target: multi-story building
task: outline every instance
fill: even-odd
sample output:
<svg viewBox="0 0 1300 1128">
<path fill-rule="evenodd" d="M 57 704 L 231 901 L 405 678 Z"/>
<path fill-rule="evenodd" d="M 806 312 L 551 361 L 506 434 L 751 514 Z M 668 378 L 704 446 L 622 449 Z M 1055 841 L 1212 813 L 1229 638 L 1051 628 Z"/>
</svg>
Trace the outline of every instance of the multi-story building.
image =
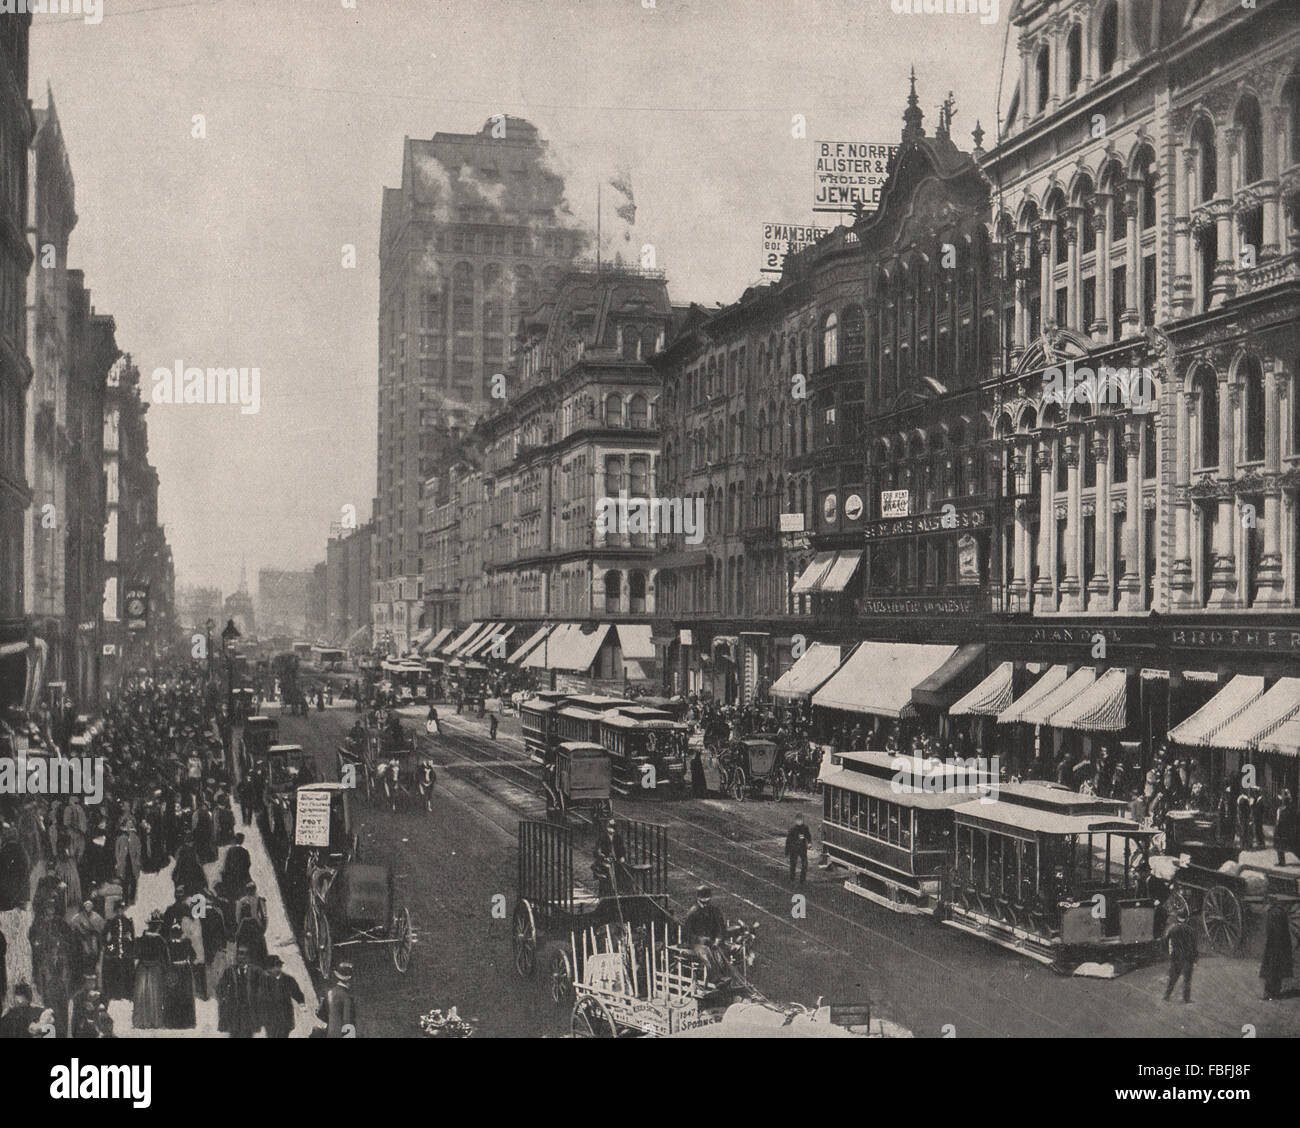
<svg viewBox="0 0 1300 1128">
<path fill-rule="evenodd" d="M 369 632 L 371 605 L 370 590 L 370 557 L 373 526 L 368 524 L 348 529 L 340 527 L 333 531 L 326 548 L 325 605 L 325 638 L 335 645 L 357 645 L 361 640 L 355 636 L 364 630 L 366 645 L 370 642 Z"/>
<path fill-rule="evenodd" d="M 503 373 L 517 316 L 533 307 L 540 292 L 557 281 L 566 264 L 583 249 L 585 238 L 565 206 L 563 180 L 548 166 L 546 145 L 530 122 L 505 116 L 488 120 L 477 134 L 436 133 L 430 140 L 405 139 L 401 187 L 384 191 L 380 241 L 379 384 L 373 611 L 376 636 L 390 635 L 396 648 L 403 651 L 424 617 L 420 526 L 424 505 L 422 489 L 449 426 L 467 428 L 484 412 L 493 395 L 493 376 Z"/>
<path fill-rule="evenodd" d="M 224 622 L 221 618 L 223 612 L 222 595 L 219 588 L 194 585 L 180 585 L 176 591 L 176 617 L 179 625 L 188 629 L 202 630 L 209 619 L 218 628 L 224 626 Z"/>
<path fill-rule="evenodd" d="M 301 638 L 307 629 L 309 594 L 313 571 L 295 571 L 263 568 L 259 570 L 256 606 L 257 620 L 264 635 L 290 635 Z"/>
<path fill-rule="evenodd" d="M 0 664 L 0 706 L 22 703 L 25 693 L 30 634 L 24 618 L 24 536 L 31 493 L 27 478 L 25 448 L 27 431 L 25 399 L 33 371 L 26 355 L 26 279 L 34 258 L 27 237 L 28 148 L 34 131 L 33 115 L 27 95 L 30 13 L 24 12 L 0 20 L 0 320 Z"/>
</svg>

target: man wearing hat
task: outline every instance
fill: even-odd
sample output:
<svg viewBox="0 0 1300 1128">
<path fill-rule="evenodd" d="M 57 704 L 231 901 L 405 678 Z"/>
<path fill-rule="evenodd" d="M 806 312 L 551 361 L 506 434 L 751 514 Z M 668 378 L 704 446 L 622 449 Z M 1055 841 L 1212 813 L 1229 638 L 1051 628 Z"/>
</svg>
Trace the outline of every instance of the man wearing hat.
<svg viewBox="0 0 1300 1128">
<path fill-rule="evenodd" d="M 302 1004 L 306 1000 L 301 988 L 293 977 L 284 973 L 282 960 L 279 956 L 269 955 L 266 962 L 265 1001 L 264 1015 L 267 1038 L 288 1038 L 294 1027 L 295 1021 L 294 1003 Z"/>
<path fill-rule="evenodd" d="M 31 1034 L 31 1028 L 38 1025 L 42 1010 L 32 1004 L 32 988 L 25 982 L 19 982 L 14 989 L 14 1005 L 0 1017 L 0 1039 L 11 1039 L 43 1036 L 40 1034 Z M 51 1029 L 53 1024 L 53 1016 L 51 1011 L 50 1016 Z"/>
<path fill-rule="evenodd" d="M 335 982 L 326 992 L 320 1003 L 317 1014 L 318 1019 L 326 1023 L 324 1038 L 357 1037 L 355 1002 L 350 991 L 353 967 L 348 961 L 338 965 L 334 973 Z"/>
<path fill-rule="evenodd" d="M 627 863 L 626 845 L 613 817 L 609 818 L 596 843 L 593 871 L 598 881 L 600 896 L 613 896 L 616 892 L 616 882 Z"/>
<path fill-rule="evenodd" d="M 265 997 L 265 974 L 261 968 L 252 964 L 250 950 L 246 944 L 237 944 L 235 963 L 224 972 L 217 988 L 219 1020 L 218 1029 L 233 1038 L 250 1038 L 263 1025 L 262 1010 Z"/>
<path fill-rule="evenodd" d="M 725 920 L 720 910 L 711 903 L 711 888 L 701 885 L 697 890 L 696 904 L 686 917 L 683 928 L 688 943 L 693 949 L 698 960 L 716 982 L 729 979 L 729 972 L 716 949 L 725 932 Z"/>
</svg>

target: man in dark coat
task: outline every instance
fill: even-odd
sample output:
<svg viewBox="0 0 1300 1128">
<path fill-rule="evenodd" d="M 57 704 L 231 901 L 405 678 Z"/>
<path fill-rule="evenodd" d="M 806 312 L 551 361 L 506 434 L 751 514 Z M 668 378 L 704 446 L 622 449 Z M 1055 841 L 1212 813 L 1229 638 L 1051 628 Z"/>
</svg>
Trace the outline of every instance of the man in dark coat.
<svg viewBox="0 0 1300 1128">
<path fill-rule="evenodd" d="M 234 837 L 234 841 L 226 851 L 218 884 L 217 891 L 229 899 L 234 900 L 242 895 L 250 878 L 251 858 L 248 850 L 244 845 L 244 835 L 238 832 Z"/>
<path fill-rule="evenodd" d="M 134 976 L 133 948 L 135 937 L 134 924 L 124 915 L 122 902 L 116 902 L 105 928 L 101 973 L 103 994 L 106 1000 L 128 999 L 133 998 Z"/>
<path fill-rule="evenodd" d="M 263 1025 L 262 1010 L 265 997 L 265 974 L 261 968 L 251 964 L 248 945 L 237 944 L 235 963 L 224 972 L 217 986 L 218 1009 L 218 1029 L 232 1038 L 250 1038 Z"/>
<path fill-rule="evenodd" d="M 1286 851 L 1300 852 L 1300 846 L 1297 842 L 1297 813 L 1292 797 L 1289 792 L 1283 790 L 1280 800 L 1274 833 L 1274 846 L 1276 853 L 1278 866 L 1286 865 Z"/>
<path fill-rule="evenodd" d="M 1179 977 L 1183 979 L 1183 1003 L 1190 1003 L 1190 986 L 1194 965 L 1198 957 L 1196 934 L 1192 926 L 1187 922 L 1174 919 L 1165 932 L 1165 939 L 1168 945 L 1170 958 L 1167 987 L 1163 997 L 1165 1001 L 1169 1000 Z"/>
<path fill-rule="evenodd" d="M 351 963 L 338 964 L 334 974 L 335 982 L 326 992 L 319 1005 L 317 1017 L 326 1024 L 324 1038 L 356 1037 L 356 1007 L 350 991 L 353 969 Z"/>
<path fill-rule="evenodd" d="M 808 848 L 812 841 L 812 833 L 805 823 L 803 813 L 797 813 L 794 824 L 787 833 L 785 844 L 785 852 L 789 862 L 789 877 L 792 885 L 795 880 L 796 869 L 798 866 L 800 884 L 806 884 L 807 858 Z"/>
<path fill-rule="evenodd" d="M 40 1008 L 32 1005 L 32 989 L 26 982 L 19 982 L 14 989 L 15 1004 L 0 1019 L 0 1039 L 40 1037 L 31 1033 L 30 1028 L 36 1024 L 42 1012 Z"/>
<path fill-rule="evenodd" d="M 29 888 L 30 860 L 20 841 L 17 829 L 5 823 L 0 829 L 0 912 L 25 907 L 29 898 Z"/>
<path fill-rule="evenodd" d="M 1268 909 L 1265 924 L 1265 945 L 1259 974 L 1264 982 L 1264 1000 L 1272 1000 L 1281 997 L 1283 980 L 1294 975 L 1293 953 L 1290 932 L 1290 921 L 1286 906 L 1280 902 L 1274 902 Z"/>
<path fill-rule="evenodd" d="M 267 1038 L 288 1038 L 294 1027 L 295 1021 L 294 1003 L 304 1004 L 305 999 L 302 989 L 294 978 L 284 973 L 281 957 L 271 955 L 266 962 L 266 969 L 264 1018 Z"/>
</svg>

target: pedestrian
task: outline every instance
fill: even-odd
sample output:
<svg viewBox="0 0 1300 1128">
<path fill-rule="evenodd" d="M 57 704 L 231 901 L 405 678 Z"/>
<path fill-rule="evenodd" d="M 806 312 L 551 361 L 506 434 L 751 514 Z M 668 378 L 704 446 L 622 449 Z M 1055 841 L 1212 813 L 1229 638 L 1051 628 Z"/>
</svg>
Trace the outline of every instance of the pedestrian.
<svg viewBox="0 0 1300 1128">
<path fill-rule="evenodd" d="M 1251 814 L 1251 799 L 1248 789 L 1243 787 L 1236 800 L 1237 826 L 1241 850 L 1251 849 L 1253 845 L 1253 824 Z"/>
<path fill-rule="evenodd" d="M 334 973 L 335 982 L 326 992 L 320 1003 L 317 1014 L 318 1019 L 326 1023 L 322 1037 L 328 1038 L 344 1038 L 357 1036 L 355 1003 L 350 991 L 353 968 L 351 963 L 345 962 L 339 964 Z"/>
<path fill-rule="evenodd" d="M 795 880 L 796 867 L 799 867 L 799 881 L 801 885 L 806 884 L 807 858 L 808 848 L 812 841 L 812 833 L 805 823 L 803 813 L 798 813 L 795 818 L 795 822 L 786 835 L 785 852 L 789 862 L 789 878 L 792 885 Z"/>
<path fill-rule="evenodd" d="M 133 998 L 134 966 L 132 955 L 135 939 L 133 922 L 124 915 L 122 900 L 118 900 L 113 903 L 110 917 L 105 927 L 101 975 L 103 995 L 107 1001 Z"/>
<path fill-rule="evenodd" d="M 1279 901 L 1274 901 L 1267 911 L 1265 923 L 1265 945 L 1259 974 L 1264 982 L 1264 1000 L 1274 1000 L 1281 996 L 1283 980 L 1294 975 L 1293 952 L 1290 931 L 1290 920 L 1286 905 Z"/>
<path fill-rule="evenodd" d="M 151 1029 L 164 1027 L 165 976 L 170 963 L 167 943 L 161 932 L 163 925 L 163 914 L 156 910 L 150 917 L 145 932 L 136 943 L 136 966 L 132 1024 L 135 1029 Z"/>
<path fill-rule="evenodd" d="M 295 1025 L 294 1003 L 303 1004 L 305 999 L 302 989 L 294 978 L 284 973 L 282 959 L 272 954 L 266 961 L 265 1000 L 264 1013 L 266 1034 L 268 1038 L 288 1038 Z"/>
<path fill-rule="evenodd" d="M 494 713 L 489 715 L 489 734 L 491 740 L 496 740 L 498 729 L 498 716 Z"/>
<path fill-rule="evenodd" d="M 33 1033 L 32 1028 L 39 1027 L 42 1010 L 32 1004 L 32 987 L 25 982 L 19 982 L 14 989 L 14 1005 L 0 1017 L 0 1039 L 22 1039 L 44 1036 L 40 1033 Z M 53 1017 L 51 1013 L 51 1030 Z"/>
<path fill-rule="evenodd" d="M 262 1025 L 261 1011 L 265 994 L 265 977 L 262 969 L 251 964 L 249 947 L 244 944 L 237 944 L 234 964 L 225 970 L 217 986 L 218 1010 L 218 1030 L 234 1038 L 250 1038 Z"/>
<path fill-rule="evenodd" d="M 1196 932 L 1188 922 L 1175 919 L 1169 924 L 1164 936 L 1170 955 L 1167 987 L 1163 997 L 1168 1002 L 1180 976 L 1183 981 L 1183 1003 L 1190 1003 L 1190 987 L 1193 969 L 1198 956 Z"/>
<path fill-rule="evenodd" d="M 1297 844 L 1297 814 L 1291 793 L 1285 790 L 1281 794 L 1274 832 L 1274 844 L 1278 866 L 1286 865 L 1286 851 L 1300 852 L 1300 844 Z"/>
</svg>

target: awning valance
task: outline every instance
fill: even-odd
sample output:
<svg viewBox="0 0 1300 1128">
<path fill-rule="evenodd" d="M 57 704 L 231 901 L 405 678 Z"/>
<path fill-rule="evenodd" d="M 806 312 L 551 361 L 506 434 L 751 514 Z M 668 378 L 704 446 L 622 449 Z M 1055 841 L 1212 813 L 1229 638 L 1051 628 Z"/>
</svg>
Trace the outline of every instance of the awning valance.
<svg viewBox="0 0 1300 1128">
<path fill-rule="evenodd" d="M 899 718 L 913 713 L 912 688 L 931 675 L 958 650 L 957 646 L 920 644 L 863 642 L 813 697 L 811 703 L 820 707 Z"/>
<path fill-rule="evenodd" d="M 1051 716 L 1048 723 L 1053 727 L 1089 732 L 1119 732 L 1127 728 L 1127 672 L 1121 668 L 1107 670 L 1080 694 Z"/>
<path fill-rule="evenodd" d="M 1260 741 L 1259 747 L 1260 751 L 1300 758 L 1300 719 L 1293 719 L 1284 723 L 1271 735 Z"/>
<path fill-rule="evenodd" d="M 863 554 L 862 550 L 853 550 L 839 552 L 815 590 L 820 593 L 843 592 L 858 569 Z"/>
<path fill-rule="evenodd" d="M 834 674 L 841 661 L 841 650 L 839 646 L 814 642 L 772 686 L 770 692 L 773 697 L 791 700 L 803 699 L 815 691 Z"/>
<path fill-rule="evenodd" d="M 1280 679 L 1244 712 L 1209 738 L 1212 747 L 1246 751 L 1255 749 L 1261 740 L 1269 736 L 1283 724 L 1300 713 L 1300 678 L 1285 677 Z"/>
<path fill-rule="evenodd" d="M 1168 735 L 1169 741 L 1186 746 L 1197 747 L 1209 746 L 1214 733 L 1229 724 L 1264 694 L 1264 678 L 1237 674 L 1200 709 L 1170 729 Z"/>
<path fill-rule="evenodd" d="M 619 624 L 616 628 L 619 644 L 625 660 L 653 660 L 656 655 L 655 646 L 651 636 L 651 627 L 647 624 Z"/>
<path fill-rule="evenodd" d="M 963 645 L 932 674 L 913 688 L 912 701 L 914 705 L 943 709 L 959 698 L 977 681 L 982 670 L 985 647 L 983 643 L 968 643 Z"/>
<path fill-rule="evenodd" d="M 949 708 L 950 716 L 964 715 L 995 716 L 1009 706 L 1013 698 L 1013 678 L 1014 664 L 1010 661 L 1002 663 L 976 686 Z"/>
<path fill-rule="evenodd" d="M 807 594 L 815 590 L 830 569 L 836 558 L 836 552 L 818 552 L 808 566 L 795 581 L 791 589 L 793 594 L 800 595 Z"/>
<path fill-rule="evenodd" d="M 1067 681 L 1067 668 L 1063 665 L 1054 665 L 1030 688 L 1009 706 L 997 715 L 997 723 L 1002 724 L 1026 721 L 1026 715 L 1030 710 L 1034 710 Z"/>
</svg>

